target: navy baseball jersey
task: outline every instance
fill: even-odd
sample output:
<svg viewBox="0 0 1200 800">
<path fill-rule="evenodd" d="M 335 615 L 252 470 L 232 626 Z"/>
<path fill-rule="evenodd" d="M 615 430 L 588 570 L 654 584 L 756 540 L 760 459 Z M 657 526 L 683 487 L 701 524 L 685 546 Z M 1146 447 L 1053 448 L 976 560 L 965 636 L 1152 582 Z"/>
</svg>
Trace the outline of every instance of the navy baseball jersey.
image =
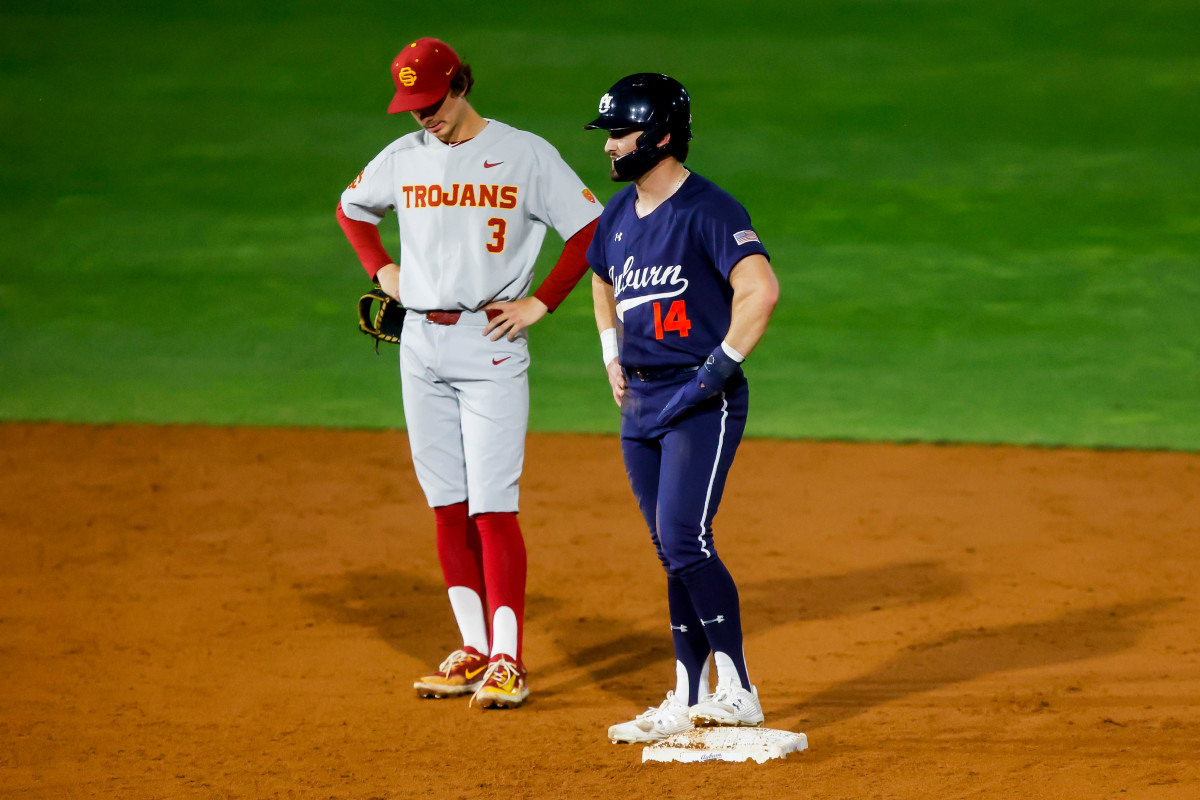
<svg viewBox="0 0 1200 800">
<path fill-rule="evenodd" d="M 729 329 L 733 291 L 729 283 L 730 272 L 741 259 L 753 254 L 767 255 L 743 206 L 717 185 L 693 172 L 676 193 L 642 219 L 635 213 L 636 188 L 633 184 L 618 192 L 605 208 L 587 254 L 590 267 L 604 280 L 613 285 L 616 304 L 619 353 L 622 365 L 631 369 L 657 369 L 700 365 L 724 338 Z"/>
</svg>

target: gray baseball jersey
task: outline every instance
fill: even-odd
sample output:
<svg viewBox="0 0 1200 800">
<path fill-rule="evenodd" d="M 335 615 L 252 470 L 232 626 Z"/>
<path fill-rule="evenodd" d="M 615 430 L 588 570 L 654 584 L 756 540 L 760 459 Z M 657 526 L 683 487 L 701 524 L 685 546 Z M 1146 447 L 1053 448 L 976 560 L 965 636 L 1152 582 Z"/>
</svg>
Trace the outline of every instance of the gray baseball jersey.
<svg viewBox="0 0 1200 800">
<path fill-rule="evenodd" d="M 377 155 L 341 195 L 342 209 L 349 219 L 378 224 L 390 208 L 397 213 L 401 240 L 399 299 L 407 308 L 419 311 L 440 310 L 478 310 L 490 302 L 516 300 L 528 295 L 537 256 L 549 226 L 554 228 L 565 241 L 601 214 L 601 205 L 549 143 L 535 135 L 491 119 L 481 133 L 468 141 L 447 145 L 422 129 L 400 138 Z"/>
</svg>

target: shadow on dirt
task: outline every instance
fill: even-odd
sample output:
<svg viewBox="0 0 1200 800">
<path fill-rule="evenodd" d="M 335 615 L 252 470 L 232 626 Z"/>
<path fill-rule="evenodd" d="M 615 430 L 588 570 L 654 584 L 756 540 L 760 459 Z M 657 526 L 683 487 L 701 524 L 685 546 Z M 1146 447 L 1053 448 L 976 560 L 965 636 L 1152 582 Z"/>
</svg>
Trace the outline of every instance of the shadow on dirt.
<svg viewBox="0 0 1200 800">
<path fill-rule="evenodd" d="M 964 594 L 967 586 L 963 576 L 949 571 L 941 562 L 921 561 L 886 565 L 854 571 L 839 575 L 772 579 L 754 582 L 739 580 L 744 632 L 749 635 L 792 622 L 823 619 L 938 601 Z"/>
<path fill-rule="evenodd" d="M 356 571 L 329 578 L 305 592 L 304 598 L 325 612 L 338 623 L 360 626 L 375 630 L 381 639 L 396 650 L 431 666 L 438 664 L 449 652 L 461 645 L 443 583 L 421 576 L 393 571 Z"/>
<path fill-rule="evenodd" d="M 670 676 L 672 653 L 670 637 L 656 632 L 630 630 L 632 621 L 594 613 L 599 609 L 581 608 L 571 599 L 531 593 L 527 597 L 528 614 L 569 655 L 548 665 L 535 661 L 529 665 L 536 674 L 537 703 L 552 707 L 568 704 L 567 696 L 581 687 L 595 685 L 620 694 L 624 686 L 632 700 L 645 694 L 649 674 Z M 440 662 L 448 652 L 462 645 L 442 582 L 398 571 L 353 571 L 305 588 L 304 598 L 340 624 L 360 626 L 372 630 L 393 649 L 432 667 Z"/>
<path fill-rule="evenodd" d="M 607 618 L 599 620 L 590 619 L 589 624 L 595 630 L 615 632 L 616 636 L 595 644 L 572 648 L 569 642 L 560 645 L 566 648 L 566 656 L 557 662 L 538 667 L 538 702 L 548 708 L 564 707 L 575 704 L 570 697 L 580 690 L 594 686 L 608 694 L 616 695 L 637 705 L 656 695 L 661 702 L 661 692 L 669 688 L 668 681 L 673 679 L 673 653 L 670 636 L 650 632 L 630 632 L 621 628 L 619 620 Z"/>
<path fill-rule="evenodd" d="M 997 627 L 980 627 L 948 632 L 939 638 L 913 644 L 870 671 L 771 713 L 782 727 L 811 730 L 846 720 L 884 703 L 992 674 L 1082 660 L 1132 648 L 1150 622 L 1150 615 L 1172 601 L 1158 600 L 1079 610 L 1054 619 Z M 539 704 L 549 709 L 571 704 L 570 696 L 588 685 L 640 704 L 672 679 L 671 637 L 664 631 L 631 630 L 632 620 L 596 613 L 603 609 L 577 607 L 573 598 L 530 594 L 527 600 L 531 618 L 552 637 L 564 655 L 556 662 L 534 665 Z M 939 601 L 965 592 L 965 580 L 930 560 L 852 571 L 844 575 L 743 582 L 742 610 L 748 635 L 793 622 Z M 403 572 L 358 571 L 331 578 L 328 587 L 313 587 L 304 597 L 340 623 L 371 628 L 393 648 L 432 666 L 460 644 L 442 583 Z"/>
<path fill-rule="evenodd" d="M 1119 604 L 1071 612 L 1054 619 L 996 627 L 955 630 L 931 641 L 915 643 L 866 674 L 831 687 L 792 706 L 777 710 L 776 714 L 794 719 L 783 727 L 811 731 L 851 718 L 873 707 L 907 697 L 995 673 L 1043 667 L 1112 654 L 1133 647 L 1150 624 L 1151 614 L 1175 601 L 1163 599 Z M 802 725 L 793 718 L 802 713 L 806 721 Z"/>
<path fill-rule="evenodd" d="M 527 599 L 528 617 L 549 633 L 565 656 L 553 663 L 529 665 L 540 675 L 537 684 L 539 702 L 566 704 L 571 693 L 591 684 L 638 704 L 673 679 L 673 652 L 665 617 L 661 630 L 633 629 L 633 620 L 603 614 L 604 609 L 579 607 L 574 598 L 530 593 Z M 744 582 L 740 588 L 746 634 L 754 634 L 787 623 L 935 601 L 963 593 L 964 579 L 935 562 L 913 562 L 858 570 L 842 575 Z M 432 666 L 460 644 L 443 585 L 431 578 L 395 571 L 354 571 L 331 579 L 306 591 L 304 598 L 329 614 L 336 622 L 371 628 L 394 649 Z M 660 587 L 651 587 L 665 594 L 665 576 Z"/>
<path fill-rule="evenodd" d="M 938 562 L 912 562 L 859 570 L 842 575 L 766 580 L 739 584 L 745 634 L 757 633 L 788 623 L 932 602 L 964 593 L 965 580 Z M 595 684 L 605 691 L 641 703 L 670 687 L 674 679 L 672 645 L 665 616 L 660 630 L 629 631 L 631 621 L 594 614 L 597 609 L 583 609 L 584 618 L 565 620 L 572 607 L 563 598 L 554 598 L 538 610 L 548 618 L 543 625 L 554 629 L 557 641 L 565 654 L 562 660 L 541 670 L 548 675 L 565 673 L 573 677 L 547 687 L 538 684 L 544 695 L 551 696 Z M 665 596 L 665 575 L 658 588 Z"/>
<path fill-rule="evenodd" d="M 1105 655 L 1134 647 L 1151 614 L 1172 601 L 1156 600 L 1075 611 L 1055 619 L 998 627 L 955 630 L 931 641 L 914 643 L 870 672 L 771 713 L 784 726 L 807 731 L 828 726 L 894 700 L 1000 672 L 1041 667 Z M 572 705 L 571 695 L 591 685 L 638 705 L 667 685 L 673 676 L 671 638 L 665 631 L 632 629 L 633 620 L 596 613 L 604 609 L 580 608 L 573 598 L 530 594 L 527 600 L 531 618 L 552 637 L 564 656 L 554 663 L 536 664 L 538 704 L 550 708 Z M 966 581 L 937 562 L 911 562 L 855 571 L 841 575 L 744 582 L 740 591 L 747 635 L 792 622 L 866 613 L 879 609 L 934 602 L 964 593 Z M 339 623 L 373 628 L 382 640 L 398 651 L 432 666 L 460 644 L 441 582 L 397 571 L 356 571 L 329 579 L 328 585 L 311 587 L 304 597 Z"/>
</svg>

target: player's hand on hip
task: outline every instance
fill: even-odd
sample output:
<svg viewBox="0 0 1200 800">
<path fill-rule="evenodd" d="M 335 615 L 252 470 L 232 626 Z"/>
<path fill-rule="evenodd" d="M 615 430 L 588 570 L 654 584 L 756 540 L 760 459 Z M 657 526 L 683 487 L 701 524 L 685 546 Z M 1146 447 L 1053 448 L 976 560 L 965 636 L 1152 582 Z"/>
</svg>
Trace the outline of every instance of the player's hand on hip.
<svg viewBox="0 0 1200 800">
<path fill-rule="evenodd" d="M 718 346 L 698 370 L 693 378 L 677 391 L 657 417 L 657 421 L 660 426 L 668 426 L 683 416 L 696 406 L 721 393 L 728 379 L 740 369 L 740 364 L 724 352 L 723 348 Z"/>
<path fill-rule="evenodd" d="M 613 358 L 606 366 L 607 373 L 614 400 L 618 407 L 621 406 L 626 387 L 626 379 L 618 358 Z"/>
<path fill-rule="evenodd" d="M 398 288 L 399 282 L 400 268 L 395 263 L 389 263 L 380 268 L 376 273 L 375 277 L 382 291 L 394 299 L 399 302 Z"/>
<path fill-rule="evenodd" d="M 488 321 L 482 332 L 494 342 L 506 334 L 509 341 L 513 341 L 521 331 L 536 323 L 548 313 L 548 308 L 540 299 L 531 296 L 515 301 L 496 301 L 485 306 L 485 310 L 501 311 L 500 315 Z"/>
</svg>

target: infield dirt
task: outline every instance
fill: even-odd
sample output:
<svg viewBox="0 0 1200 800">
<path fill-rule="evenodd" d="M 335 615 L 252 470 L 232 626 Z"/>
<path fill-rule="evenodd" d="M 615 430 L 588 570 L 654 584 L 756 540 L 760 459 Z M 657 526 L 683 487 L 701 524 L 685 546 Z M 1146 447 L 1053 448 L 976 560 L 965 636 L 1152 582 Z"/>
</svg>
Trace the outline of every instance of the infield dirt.
<svg viewBox="0 0 1200 800">
<path fill-rule="evenodd" d="M 8 798 L 693 798 L 1196 798 L 1200 793 L 1200 455 L 995 447 L 745 441 L 716 522 L 716 544 L 740 585 L 748 660 L 770 727 L 807 732 L 811 750 L 766 764 L 641 765 L 640 747 L 610 745 L 606 727 L 658 703 L 673 679 L 664 581 L 625 479 L 615 438 L 530 436 L 520 514 L 530 555 L 526 653 L 533 695 L 520 710 L 480 712 L 461 701 L 419 700 L 410 683 L 458 644 L 436 561 L 432 519 L 412 476 L 404 434 L 391 432 L 3 424 L 0 429 L 0 796 Z"/>
</svg>

